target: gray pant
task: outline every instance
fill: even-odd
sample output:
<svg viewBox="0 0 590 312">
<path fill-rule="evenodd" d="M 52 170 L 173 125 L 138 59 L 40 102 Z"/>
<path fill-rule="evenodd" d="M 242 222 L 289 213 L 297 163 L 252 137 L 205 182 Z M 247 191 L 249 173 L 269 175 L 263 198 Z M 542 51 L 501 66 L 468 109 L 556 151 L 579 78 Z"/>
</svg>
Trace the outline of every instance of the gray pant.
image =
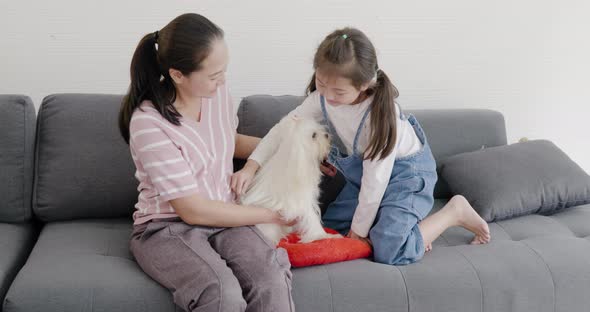
<svg viewBox="0 0 590 312">
<path fill-rule="evenodd" d="M 135 226 L 130 243 L 130 249 L 142 269 L 150 276 L 172 292 L 174 301 L 178 306 L 187 311 L 213 311 L 217 312 L 234 311 L 294 311 L 294 305 L 291 294 L 291 278 L 290 265 L 286 251 L 270 245 L 255 226 L 247 226 L 231 228 L 220 228 L 188 225 L 179 219 L 154 221 Z"/>
</svg>

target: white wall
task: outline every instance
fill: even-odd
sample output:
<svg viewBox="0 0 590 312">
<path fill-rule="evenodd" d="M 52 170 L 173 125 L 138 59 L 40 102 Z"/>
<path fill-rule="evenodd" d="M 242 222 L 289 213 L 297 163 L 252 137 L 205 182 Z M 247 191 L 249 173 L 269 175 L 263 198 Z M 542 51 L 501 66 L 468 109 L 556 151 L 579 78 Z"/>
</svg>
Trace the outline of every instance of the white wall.
<svg viewBox="0 0 590 312">
<path fill-rule="evenodd" d="M 590 114 L 588 95 L 590 79 L 590 3 L 586 1 L 506 1 L 449 0 L 445 1 L 201 1 L 83 1 L 79 0 L 43 1 L 16 1 L 0 0 L 0 93 L 23 93 L 31 96 L 38 107 L 44 95 L 60 92 L 124 93 L 128 84 L 128 70 L 131 56 L 140 36 L 158 29 L 174 17 L 185 12 L 199 12 L 224 28 L 232 57 L 229 80 L 236 98 L 259 93 L 278 94 L 302 94 L 311 73 L 311 62 L 314 49 L 324 36 L 337 27 L 352 25 L 366 32 L 378 49 L 381 66 L 392 78 L 400 91 L 400 103 L 406 108 L 489 108 L 503 112 L 507 122 L 509 141 L 514 142 L 522 137 L 551 139 L 590 173 L 590 145 L 588 141 Z"/>
</svg>

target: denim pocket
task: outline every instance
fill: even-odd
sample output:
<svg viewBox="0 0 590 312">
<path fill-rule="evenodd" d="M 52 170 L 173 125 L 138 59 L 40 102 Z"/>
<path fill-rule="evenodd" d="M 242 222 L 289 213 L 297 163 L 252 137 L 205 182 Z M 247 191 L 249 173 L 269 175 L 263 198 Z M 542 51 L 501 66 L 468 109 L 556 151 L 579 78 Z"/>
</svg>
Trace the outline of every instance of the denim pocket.
<svg viewBox="0 0 590 312">
<path fill-rule="evenodd" d="M 397 187 L 396 187 L 399 192 L 410 193 L 419 193 L 423 192 L 426 188 L 426 181 L 422 176 L 418 175 L 412 175 L 414 176 L 400 180 L 395 183 Z"/>
<path fill-rule="evenodd" d="M 436 182 L 437 179 L 436 174 L 428 173 L 419 176 L 422 181 L 422 188 L 418 191 L 414 193 L 413 198 L 413 205 L 415 209 L 421 220 L 425 218 L 430 212 L 432 210 L 434 199 L 433 195 Z"/>
</svg>

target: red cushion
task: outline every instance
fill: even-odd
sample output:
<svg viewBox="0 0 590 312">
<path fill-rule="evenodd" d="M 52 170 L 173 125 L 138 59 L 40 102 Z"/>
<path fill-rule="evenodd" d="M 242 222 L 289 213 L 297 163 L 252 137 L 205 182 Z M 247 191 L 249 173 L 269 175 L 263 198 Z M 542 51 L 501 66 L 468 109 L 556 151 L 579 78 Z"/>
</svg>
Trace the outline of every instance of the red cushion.
<svg viewBox="0 0 590 312">
<path fill-rule="evenodd" d="M 372 252 L 371 247 L 367 244 L 356 239 L 348 238 L 332 238 L 319 240 L 307 243 L 299 243 L 299 237 L 295 232 L 288 236 L 279 242 L 278 247 L 286 248 L 292 267 L 300 267 L 337 262 L 369 257 Z M 325 227 L 327 233 L 337 234 L 337 231 Z"/>
</svg>

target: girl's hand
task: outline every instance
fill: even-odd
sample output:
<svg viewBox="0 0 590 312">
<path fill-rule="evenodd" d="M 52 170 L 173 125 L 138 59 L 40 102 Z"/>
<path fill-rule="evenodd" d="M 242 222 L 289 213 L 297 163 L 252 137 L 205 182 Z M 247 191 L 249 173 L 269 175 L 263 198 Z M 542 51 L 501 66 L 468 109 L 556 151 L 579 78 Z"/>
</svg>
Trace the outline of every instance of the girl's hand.
<svg viewBox="0 0 590 312">
<path fill-rule="evenodd" d="M 256 162 L 252 160 L 248 160 L 245 166 L 240 170 L 232 175 L 230 184 L 232 191 L 238 196 L 244 194 L 249 187 L 254 177 L 257 170 L 258 170 L 259 166 Z"/>
<path fill-rule="evenodd" d="M 372 246 L 372 244 L 368 237 L 362 237 L 358 235 L 351 230 L 350 230 L 347 235 L 348 238 L 356 239 L 361 241 L 369 245 L 370 246 Z"/>
</svg>

